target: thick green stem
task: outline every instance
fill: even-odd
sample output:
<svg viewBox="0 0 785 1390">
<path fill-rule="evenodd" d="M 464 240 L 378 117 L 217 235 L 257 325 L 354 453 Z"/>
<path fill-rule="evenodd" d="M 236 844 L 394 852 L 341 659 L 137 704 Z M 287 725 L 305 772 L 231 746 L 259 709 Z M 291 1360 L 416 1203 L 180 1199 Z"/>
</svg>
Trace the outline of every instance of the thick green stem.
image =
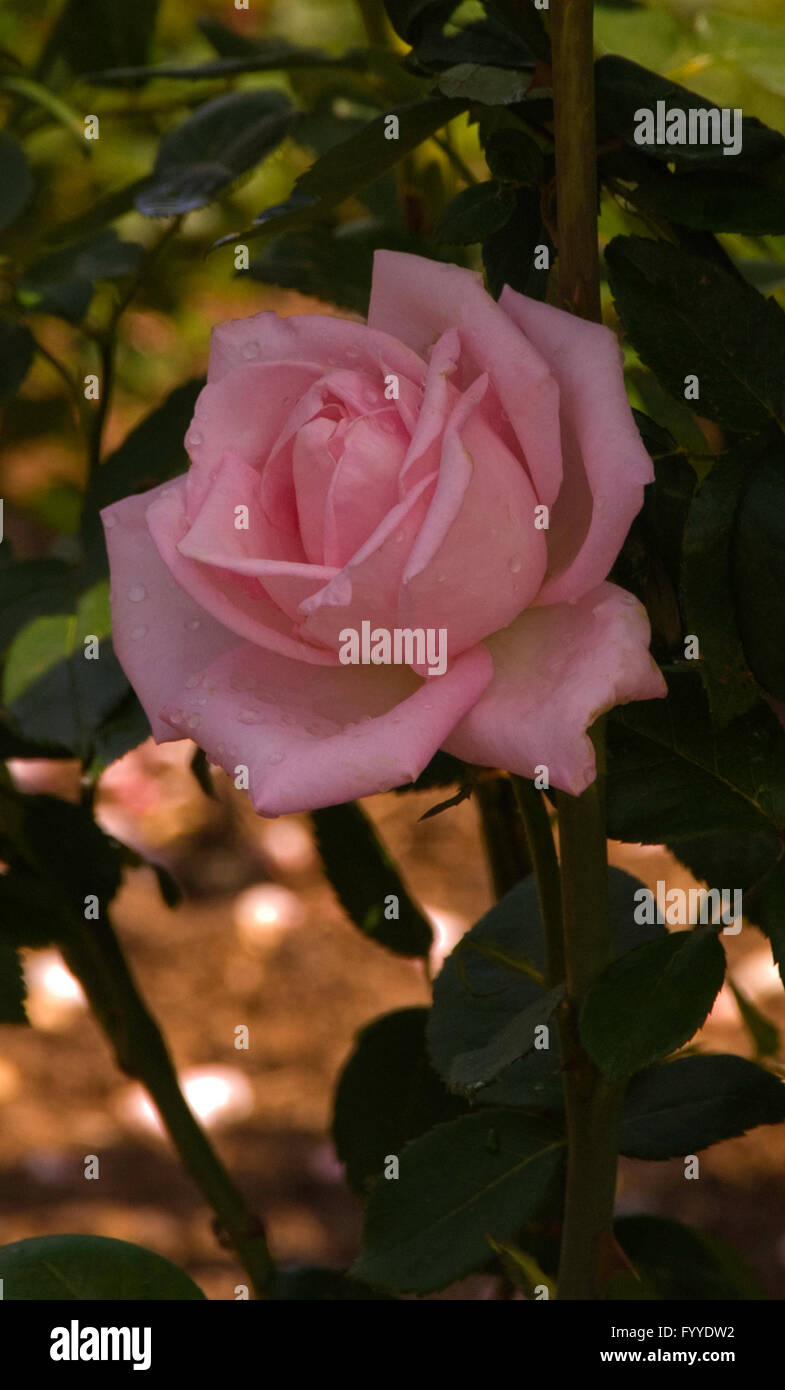
<svg viewBox="0 0 785 1390">
<path fill-rule="evenodd" d="M 568 1168 L 558 1289 L 560 1300 L 602 1299 L 603 1243 L 610 1240 L 617 1165 L 620 1089 L 607 1085 L 581 1046 L 578 1029 L 578 1010 L 589 987 L 610 960 L 611 952 L 603 782 L 604 749 L 601 725 L 594 730 L 598 778 L 579 798 L 558 794 L 559 831 L 567 1002 L 560 1023 L 568 1148 Z M 594 97 L 592 0 L 553 0 L 551 10 L 558 245 L 558 292 L 561 305 L 584 318 L 601 320 L 598 262 L 596 148 Z"/>
<path fill-rule="evenodd" d="M 598 254 L 596 144 L 593 57 L 593 0 L 553 0 L 551 15 L 558 238 L 558 277 L 559 297 L 563 306 L 582 317 L 601 321 Z"/>
<path fill-rule="evenodd" d="M 119 1067 L 144 1086 L 152 1098 L 181 1161 L 216 1215 L 220 1234 L 235 1251 L 259 1299 L 271 1298 L 275 1271 L 260 1219 L 251 1212 L 184 1098 L 166 1043 L 139 990 L 111 925 L 105 921 L 99 926 L 79 925 L 63 949 L 64 958 L 81 983 L 95 1015 L 113 1047 Z"/>
</svg>

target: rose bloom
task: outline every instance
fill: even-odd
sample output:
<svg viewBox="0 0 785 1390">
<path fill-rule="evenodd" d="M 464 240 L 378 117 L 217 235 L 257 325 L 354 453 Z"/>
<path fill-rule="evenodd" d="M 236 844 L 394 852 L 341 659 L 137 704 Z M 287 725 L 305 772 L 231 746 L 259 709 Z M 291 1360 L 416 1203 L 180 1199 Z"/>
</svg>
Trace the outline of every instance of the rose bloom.
<svg viewBox="0 0 785 1390">
<path fill-rule="evenodd" d="M 389 789 L 416 778 L 439 748 L 473 763 L 531 776 L 544 764 L 552 785 L 578 795 L 596 776 L 588 725 L 614 704 L 664 695 L 664 682 L 648 651 L 649 625 L 635 597 L 605 580 L 654 474 L 626 399 L 618 344 L 610 331 L 505 288 L 497 305 L 473 272 L 410 255 L 381 251 L 376 253 L 368 325 L 327 316 L 262 314 L 221 324 L 213 330 L 207 380 L 186 438 L 191 467 L 178 479 L 105 508 L 115 649 L 160 742 L 189 736 L 232 775 L 245 765 L 254 807 L 265 815 L 309 810 Z M 371 628 L 446 630 L 448 661 L 443 675 L 405 664 L 342 665 L 341 632 Z"/>
</svg>

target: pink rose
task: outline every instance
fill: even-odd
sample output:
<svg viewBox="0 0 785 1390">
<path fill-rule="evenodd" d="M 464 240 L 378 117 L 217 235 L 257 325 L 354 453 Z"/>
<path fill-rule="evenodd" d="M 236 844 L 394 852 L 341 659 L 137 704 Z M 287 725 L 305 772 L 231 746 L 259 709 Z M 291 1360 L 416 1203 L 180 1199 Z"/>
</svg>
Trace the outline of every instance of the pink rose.
<svg viewBox="0 0 785 1390">
<path fill-rule="evenodd" d="M 497 305 L 470 271 L 386 250 L 376 254 L 368 326 L 318 314 L 279 318 L 271 312 L 221 324 L 213 331 L 208 376 L 186 439 L 192 467 L 175 481 L 116 503 L 103 512 L 111 567 L 114 646 L 161 742 L 189 736 L 232 775 L 245 765 L 254 807 L 266 816 L 311 809 L 378 792 L 416 778 L 440 747 L 468 761 L 530 775 L 547 765 L 551 785 L 579 794 L 595 777 L 593 749 L 585 730 L 601 712 L 621 702 L 664 695 L 664 682 L 648 651 L 649 626 L 637 599 L 605 580 L 653 474 L 625 396 L 619 350 L 612 332 L 505 289 Z M 351 635 L 371 632 L 377 656 L 385 656 L 384 634 L 403 633 L 397 664 L 346 664 Z M 433 637 L 433 658 L 425 656 L 405 630 Z M 439 634 L 446 642 L 446 670 L 436 675 Z"/>
</svg>

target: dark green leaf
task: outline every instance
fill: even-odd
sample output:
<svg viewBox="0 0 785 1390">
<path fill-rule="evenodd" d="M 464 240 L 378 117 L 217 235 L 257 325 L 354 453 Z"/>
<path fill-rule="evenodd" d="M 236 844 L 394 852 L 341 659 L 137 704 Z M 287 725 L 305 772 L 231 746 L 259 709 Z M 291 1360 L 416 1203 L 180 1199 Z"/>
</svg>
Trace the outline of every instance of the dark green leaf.
<svg viewBox="0 0 785 1390">
<path fill-rule="evenodd" d="M 765 458 L 748 471 L 736 518 L 736 528 L 732 543 L 733 582 L 739 623 L 746 656 L 758 681 L 773 696 L 785 700 L 785 528 L 785 453 L 780 451 Z"/>
<path fill-rule="evenodd" d="M 296 192 L 321 198 L 331 204 L 341 201 L 378 177 L 399 162 L 400 158 L 435 133 L 466 108 L 467 101 L 433 96 L 422 100 L 408 103 L 385 115 L 374 118 L 362 130 L 329 149 L 297 180 Z M 399 139 L 389 139 L 384 135 L 389 115 L 396 115 L 399 122 Z"/>
<path fill-rule="evenodd" d="M 0 318 L 0 403 L 13 396 L 24 380 L 31 365 L 35 349 L 35 341 L 29 330 L 25 325 Z"/>
<path fill-rule="evenodd" d="M 654 167 L 650 160 L 634 156 L 627 150 L 622 152 L 615 151 L 601 159 L 600 168 L 605 179 L 612 179 L 625 199 L 644 212 L 693 229 L 740 233 L 750 236 L 785 233 L 785 175 L 779 161 L 735 174 L 725 166 L 704 173 L 694 169 L 672 172 Z"/>
<path fill-rule="evenodd" d="M 509 892 L 467 932 L 446 961 L 434 987 L 434 1002 L 427 1028 L 428 1050 L 437 1072 L 447 1081 L 459 1056 L 486 1050 L 527 1010 L 547 1008 L 542 976 L 545 966 L 545 950 L 534 878 L 530 876 Z M 551 1029 L 550 1050 L 535 1050 L 515 1061 L 495 1080 L 475 1094 L 476 1101 L 485 1104 L 543 1107 L 559 1106 L 561 1097 L 560 1059 L 556 1029 Z M 626 951 L 641 942 L 663 934 L 662 926 L 636 923 L 634 913 L 638 881 L 614 867 L 609 872 L 610 913 L 616 954 Z"/>
<path fill-rule="evenodd" d="M 785 1117 L 785 1086 L 777 1077 L 756 1064 L 736 1055 L 689 1055 L 659 1066 L 653 1066 L 633 1077 L 626 1094 L 621 1123 L 619 1146 L 621 1154 L 639 1159 L 658 1160 L 695 1153 L 716 1143 L 742 1134 L 759 1125 L 780 1123 Z"/>
<path fill-rule="evenodd" d="M 205 103 L 180 125 L 166 135 L 161 143 L 151 177 L 135 198 L 135 207 L 143 214 L 154 217 L 178 214 L 204 206 L 215 199 L 240 176 L 260 162 L 282 141 L 290 126 L 293 113 L 290 103 L 282 93 L 271 89 L 232 92 Z"/>
<path fill-rule="evenodd" d="M 731 457 L 718 461 L 699 487 L 690 505 L 683 536 L 683 561 L 681 575 L 681 601 L 687 633 L 698 637 L 700 649 L 699 668 L 714 721 L 721 726 L 752 708 L 761 697 L 747 664 L 737 626 L 731 583 L 730 559 L 734 520 L 743 482 L 743 465 L 740 459 Z M 785 596 L 782 616 L 785 620 Z M 781 658 L 785 673 L 785 657 Z"/>
<path fill-rule="evenodd" d="M 785 985 L 785 857 L 776 866 L 762 886 L 754 914 L 754 918 L 768 938 L 771 946 L 773 958 L 778 967 L 781 979 Z"/>
<path fill-rule="evenodd" d="M 133 209 L 136 195 L 145 185 L 146 179 L 137 179 L 105 194 L 94 197 L 84 211 L 53 228 L 47 240 L 49 244 L 59 245 L 75 238 L 85 236 L 128 212 Z"/>
<path fill-rule="evenodd" d="M 523 100 L 532 80 L 531 71 L 520 71 L 485 65 L 475 62 L 463 62 L 443 72 L 438 80 L 438 89 L 447 97 L 493 106 L 517 104 Z"/>
<path fill-rule="evenodd" d="M 543 176 L 545 162 L 543 154 L 535 141 L 522 130 L 509 127 L 492 132 L 485 141 L 484 154 L 492 175 L 496 180 L 532 186 Z"/>
<path fill-rule="evenodd" d="M 33 190 L 34 184 L 24 151 L 10 135 L 0 131 L 0 231 L 11 225 L 26 207 Z"/>
<path fill-rule="evenodd" d="M 147 739 L 151 732 L 149 721 L 135 693 L 131 689 L 101 723 L 95 734 L 93 761 L 90 769 L 91 775 L 95 775 Z"/>
<path fill-rule="evenodd" d="M 401 1154 L 399 1180 L 380 1180 L 372 1193 L 366 1213 L 361 1255 L 352 1272 L 358 1277 L 398 1292 L 425 1293 L 445 1286 L 486 1263 L 492 1253 L 489 1238 L 502 1241 L 515 1236 L 523 1223 L 535 1213 L 561 1163 L 562 1145 L 541 1122 L 503 1110 L 488 1110 L 441 1125 L 408 1145 Z"/>
<path fill-rule="evenodd" d="M 24 625 L 42 613 L 67 613 L 71 608 L 69 567 L 60 560 L 48 558 L 15 562 L 0 569 L 0 652 L 5 652 L 16 634 Z"/>
<path fill-rule="evenodd" d="M 615 1222 L 616 1236 L 623 1249 L 636 1268 L 655 1288 L 660 1298 L 670 1301 L 733 1300 L 759 1299 L 763 1296 L 752 1275 L 735 1252 L 723 1242 L 665 1218 L 641 1215 L 621 1218 Z"/>
<path fill-rule="evenodd" d="M 551 53 L 549 36 L 543 24 L 543 17 L 532 4 L 521 4 L 519 0 L 486 0 L 486 8 L 491 16 L 496 18 L 516 35 L 522 41 L 535 57 L 546 63 L 550 62 Z"/>
<path fill-rule="evenodd" d="M 12 842 L 12 866 L 6 877 L 10 886 L 5 900 L 15 911 L 9 914 L 7 930 L 17 944 L 45 945 L 46 933 L 43 921 L 37 925 L 18 920 L 18 911 L 23 908 L 24 889 L 35 875 L 50 902 L 50 914 L 57 923 L 57 936 L 70 915 L 84 919 L 85 897 L 93 895 L 99 899 L 99 911 L 104 911 L 119 889 L 122 869 L 118 846 L 99 829 L 86 805 L 74 805 L 57 797 L 30 795 L 16 797 L 15 811 L 22 818 L 13 833 L 9 832 L 7 811 L 8 793 L 3 793 L 3 825 Z M 44 893 L 33 893 L 31 919 L 45 906 Z"/>
<path fill-rule="evenodd" d="M 404 1144 L 436 1125 L 456 1117 L 465 1110 L 462 1102 L 450 1095 L 431 1067 L 425 1049 L 425 1025 L 428 1011 L 423 1008 L 409 1008 L 382 1016 L 363 1029 L 339 1079 L 335 1097 L 332 1130 L 337 1155 L 345 1165 L 348 1180 L 354 1189 L 363 1194 L 371 1180 L 381 1177 L 387 1154 L 399 1155 Z"/>
<path fill-rule="evenodd" d="M 143 249 L 138 243 L 121 241 L 114 229 L 106 228 L 44 257 L 33 265 L 20 279 L 17 292 L 20 300 L 28 308 L 57 315 L 75 323 L 83 318 L 89 306 L 96 282 L 130 274 L 137 268 Z"/>
<path fill-rule="evenodd" d="M 491 180 L 484 183 L 470 186 L 459 192 L 446 209 L 436 229 L 436 239 L 442 242 L 460 245 L 472 244 L 480 241 L 503 226 L 510 216 L 515 205 L 515 194 L 510 189 Z"/>
<path fill-rule="evenodd" d="M 600 1069 L 612 1080 L 628 1076 L 686 1043 L 704 1022 L 723 983 L 726 957 L 714 929 L 698 928 L 677 932 L 644 944 L 617 959 L 599 976 L 586 995 L 580 1014 L 580 1033 L 585 1048 Z"/>
<path fill-rule="evenodd" d="M 24 1005 L 26 989 L 21 961 L 16 946 L 6 939 L 0 938 L 0 1024 L 24 1024 L 28 1022 Z M 0 907 L 4 906 L 3 887 L 3 878 L 0 878 Z"/>
<path fill-rule="evenodd" d="M 698 408 L 700 413 L 734 429 L 758 432 L 776 422 L 785 429 L 785 315 L 775 300 L 762 298 L 750 285 L 709 260 L 674 245 L 642 238 L 616 237 L 605 252 L 614 299 L 626 331 L 643 360 L 677 398 L 683 398 L 685 374 L 698 375 L 700 392 Z"/>
<path fill-rule="evenodd" d="M 486 1087 L 513 1064 L 534 1050 L 537 1026 L 547 1025 L 565 994 L 564 986 L 560 985 L 533 1002 L 506 1023 L 490 1041 L 482 1047 L 458 1054 L 451 1063 L 448 1079 L 450 1090 L 468 1095 Z"/>
<path fill-rule="evenodd" d="M 204 1294 L 182 1270 L 161 1256 L 138 1245 L 105 1237 L 86 1235 L 52 1235 L 22 1240 L 0 1247 L 0 1275 L 3 1279 L 4 1300 L 17 1301 L 62 1300 L 143 1301 L 191 1301 L 204 1299 Z"/>
<path fill-rule="evenodd" d="M 47 43 L 41 66 L 48 70 L 55 58 L 63 57 L 74 74 L 82 74 L 121 62 L 139 64 L 145 61 L 157 17 L 158 0 L 137 0 L 130 6 L 126 0 L 66 0 Z"/>
<path fill-rule="evenodd" d="M 705 98 L 638 64 L 613 53 L 598 59 L 595 66 L 597 114 L 601 141 L 609 141 L 620 136 L 633 148 L 664 162 L 687 168 L 721 168 L 725 173 L 775 159 L 785 154 L 785 138 L 753 117 L 742 118 L 742 149 L 732 157 L 725 155 L 721 143 L 702 143 L 700 127 L 698 141 L 691 144 L 658 143 L 642 146 L 635 142 L 636 113 L 643 108 L 656 113 L 658 101 L 665 101 L 665 111 L 718 111 L 717 107 Z"/>
<path fill-rule="evenodd" d="M 732 992 L 745 1028 L 753 1043 L 757 1058 L 778 1056 L 781 1049 L 781 1041 L 778 1029 L 743 993 L 730 977 L 728 983 Z"/>
<path fill-rule="evenodd" d="M 445 21 L 449 19 L 456 6 L 455 0 L 384 0 L 384 7 L 394 29 L 405 42 L 414 45 L 420 41 L 425 31 L 434 29 L 440 31 Z"/>
<path fill-rule="evenodd" d="M 429 26 L 415 44 L 413 56 L 419 66 L 437 70 L 453 67 L 464 62 L 519 70 L 534 67 L 534 48 L 510 27 L 494 16 L 445 32 L 435 23 Z M 540 29 L 539 34 L 548 44 L 544 32 Z"/>
<path fill-rule="evenodd" d="M 669 699 L 639 702 L 615 710 L 608 722 L 608 821 L 610 837 L 636 842 L 677 844 L 682 840 L 715 833 L 760 833 L 785 823 L 785 732 L 763 702 L 722 730 L 712 729 L 707 704 L 696 672 L 671 677 Z"/>
<path fill-rule="evenodd" d="M 545 297 L 551 260 L 554 248 L 543 222 L 539 189 L 521 187 L 515 190 L 513 211 L 502 227 L 488 235 L 483 241 L 482 252 L 489 292 L 497 299 L 505 285 L 529 296 L 541 299 Z M 535 258 L 544 259 L 536 252 L 541 246 L 547 249 L 546 264 L 540 267 L 535 264 Z"/>
<path fill-rule="evenodd" d="M 430 924 L 408 892 L 394 862 L 379 838 L 370 820 L 356 803 L 349 803 L 312 812 L 318 845 L 327 875 L 347 914 L 362 933 L 397 954 L 415 957 L 428 955 L 433 937 Z M 398 917 L 386 917 L 385 912 L 398 912 Z"/>
</svg>

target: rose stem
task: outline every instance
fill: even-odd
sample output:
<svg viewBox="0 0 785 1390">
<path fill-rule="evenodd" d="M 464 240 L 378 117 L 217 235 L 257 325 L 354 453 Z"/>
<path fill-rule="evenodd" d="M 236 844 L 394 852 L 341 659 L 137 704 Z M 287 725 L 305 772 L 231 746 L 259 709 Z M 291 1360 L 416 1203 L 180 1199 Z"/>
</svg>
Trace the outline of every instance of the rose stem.
<svg viewBox="0 0 785 1390">
<path fill-rule="evenodd" d="M 611 956 L 604 798 L 604 749 L 602 724 L 594 726 L 593 735 L 597 758 L 597 780 L 579 797 L 557 794 L 562 888 L 565 963 L 568 1003 L 560 1025 L 564 1058 L 563 1076 L 568 1142 L 567 1180 L 558 1286 L 559 1300 L 582 1300 L 603 1298 L 599 1269 L 604 1243 L 611 1239 L 617 1165 L 620 1088 L 607 1086 L 580 1044 L 577 1021 L 580 1002 Z M 601 322 L 597 225 L 597 191 L 593 53 L 593 0 L 554 0 L 551 9 L 558 242 L 558 289 L 560 305 L 585 318 Z"/>
<path fill-rule="evenodd" d="M 74 930 L 61 947 L 68 966 L 81 982 L 93 1011 L 112 1046 L 121 1071 L 141 1082 L 152 1098 L 180 1160 L 214 1212 L 219 1226 L 250 1278 L 257 1299 L 271 1298 L 275 1272 L 260 1219 L 248 1209 L 242 1196 L 189 1107 L 182 1092 L 163 1035 L 139 991 L 119 941 L 106 918 L 96 930 L 76 920 Z"/>
</svg>

